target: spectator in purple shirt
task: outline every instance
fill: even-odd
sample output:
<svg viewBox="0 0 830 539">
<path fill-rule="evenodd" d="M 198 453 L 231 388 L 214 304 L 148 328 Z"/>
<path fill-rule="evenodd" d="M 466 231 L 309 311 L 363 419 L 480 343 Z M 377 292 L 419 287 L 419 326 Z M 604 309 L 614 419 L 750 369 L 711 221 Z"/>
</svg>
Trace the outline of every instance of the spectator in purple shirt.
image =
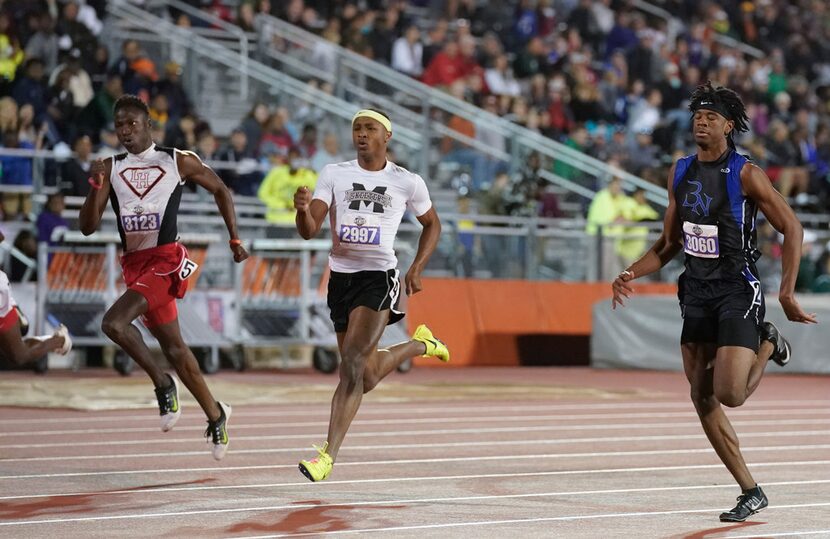
<svg viewBox="0 0 830 539">
<path fill-rule="evenodd" d="M 68 229 L 68 223 L 61 214 L 65 207 L 64 195 L 59 192 L 51 194 L 47 199 L 47 202 L 45 207 L 38 217 L 36 223 L 38 242 L 46 242 L 53 246 L 57 242 L 52 240 L 56 229 Z"/>
</svg>

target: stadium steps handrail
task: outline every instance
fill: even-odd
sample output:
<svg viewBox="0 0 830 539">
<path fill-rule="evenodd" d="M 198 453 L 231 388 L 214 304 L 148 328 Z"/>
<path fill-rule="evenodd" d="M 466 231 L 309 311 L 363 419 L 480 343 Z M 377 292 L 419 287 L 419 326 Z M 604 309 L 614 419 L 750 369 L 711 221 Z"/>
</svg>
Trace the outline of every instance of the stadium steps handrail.
<svg viewBox="0 0 830 539">
<path fill-rule="evenodd" d="M 430 108 L 438 107 L 480 125 L 485 124 L 494 129 L 507 140 L 517 143 L 551 158 L 557 159 L 605 182 L 615 176 L 621 178 L 626 186 L 643 188 L 649 200 L 663 207 L 667 206 L 667 196 L 665 188 L 651 183 L 628 172 L 611 166 L 586 154 L 492 114 L 400 73 L 380 63 L 372 61 L 329 41 L 272 16 L 259 14 L 259 18 L 266 21 L 266 26 L 284 37 L 302 42 L 311 50 L 315 46 L 324 46 L 336 53 L 338 68 L 332 75 L 323 79 L 333 81 L 340 80 L 342 67 L 352 69 L 364 76 L 381 80 L 401 92 L 420 99 Z M 421 128 L 447 134 L 455 139 L 458 135 L 437 122 L 422 123 Z M 155 0 L 154 5 L 169 5 L 177 0 Z M 320 71 L 313 65 L 308 71 Z M 586 196 L 584 189 L 579 195 Z M 428 131 L 423 138 L 428 139 Z"/>
</svg>

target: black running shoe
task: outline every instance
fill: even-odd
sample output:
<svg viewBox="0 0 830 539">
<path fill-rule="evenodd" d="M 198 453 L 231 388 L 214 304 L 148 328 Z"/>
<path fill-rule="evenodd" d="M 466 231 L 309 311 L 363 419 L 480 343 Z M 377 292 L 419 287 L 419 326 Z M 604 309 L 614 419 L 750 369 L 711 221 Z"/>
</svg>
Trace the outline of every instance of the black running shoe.
<svg viewBox="0 0 830 539">
<path fill-rule="evenodd" d="M 212 453 L 215 460 L 222 460 L 227 452 L 229 441 L 227 430 L 227 425 L 232 412 L 231 406 L 222 402 L 218 402 L 221 415 L 217 421 L 208 421 L 208 426 L 205 432 L 205 436 L 212 445 Z"/>
<path fill-rule="evenodd" d="M 775 348 L 769 359 L 784 367 L 790 360 L 791 356 L 791 350 L 789 342 L 781 335 L 777 327 L 772 322 L 764 322 L 761 334 L 761 340 L 765 340 L 771 342 Z"/>
<path fill-rule="evenodd" d="M 155 391 L 157 397 L 159 409 L 159 413 L 161 417 L 161 430 L 164 432 L 170 431 L 179 419 L 181 414 L 178 393 L 179 386 L 177 378 L 171 375 L 168 375 L 171 381 L 170 385 L 164 388 L 156 388 Z"/>
<path fill-rule="evenodd" d="M 737 499 L 738 503 L 733 509 L 720 515 L 720 521 L 725 522 L 742 522 L 752 515 L 767 507 L 769 501 L 759 485 L 743 492 Z"/>
</svg>

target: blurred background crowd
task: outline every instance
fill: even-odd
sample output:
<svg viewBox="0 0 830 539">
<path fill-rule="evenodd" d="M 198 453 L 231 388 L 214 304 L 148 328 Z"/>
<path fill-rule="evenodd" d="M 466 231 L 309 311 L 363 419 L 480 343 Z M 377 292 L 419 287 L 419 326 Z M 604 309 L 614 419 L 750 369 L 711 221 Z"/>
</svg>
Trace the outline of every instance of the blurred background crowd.
<svg viewBox="0 0 830 539">
<path fill-rule="evenodd" d="M 261 30 L 261 14 L 273 15 L 472 104 L 659 185 L 665 185 L 668 168 L 676 158 L 694 151 L 689 128 L 688 95 L 705 80 L 737 90 L 747 106 L 752 129 L 737 140 L 740 149 L 765 169 L 779 191 L 801 210 L 826 215 L 830 186 L 830 4 L 821 0 L 768 0 L 740 1 L 652 0 L 647 11 L 635 0 L 518 0 L 499 2 L 471 0 L 186 0 L 190 4 L 252 33 Z M 64 194 L 85 196 L 90 159 L 119 151 L 112 123 L 112 103 L 123 92 L 139 95 L 150 107 L 154 139 L 161 144 L 193 150 L 205 159 L 239 164 L 217 170 L 236 194 L 259 197 L 269 209 L 268 219 L 277 223 L 292 219 L 286 201 L 297 184 L 311 184 L 322 166 L 352 157 L 341 138 L 323 123 L 285 107 L 256 102 L 231 133 L 220 137 L 196 108 L 182 81 L 182 68 L 174 57 L 159 65 L 132 39 L 113 52 L 100 38 L 108 7 L 106 0 L 6 0 L 0 3 L 0 128 L 3 148 L 49 149 L 67 157 L 60 163 L 50 162 L 46 177 Z M 441 160 L 467 166 L 473 179 L 460 194 L 459 207 L 473 200 L 480 214 L 558 217 L 570 215 L 537 172 L 543 168 L 579 182 L 579 170 L 530 155 L 521 170 L 511 171 L 449 138 L 440 145 Z M 640 193 L 626 193 L 613 182 L 579 210 L 591 226 L 660 218 Z M 0 186 L 32 185 L 32 159 L 2 154 Z M 800 280 L 802 289 L 827 289 L 827 248 L 816 244 L 809 250 L 811 274 Z M 494 147 L 506 144 L 486 130 L 460 118 L 449 118 L 448 127 Z M 27 219 L 27 197 L 5 188 L 2 219 Z M 203 24 L 172 8 L 169 17 L 180 26 Z M 638 249 L 617 246 L 625 259 Z M 768 257 L 776 258 L 774 241 Z"/>
</svg>

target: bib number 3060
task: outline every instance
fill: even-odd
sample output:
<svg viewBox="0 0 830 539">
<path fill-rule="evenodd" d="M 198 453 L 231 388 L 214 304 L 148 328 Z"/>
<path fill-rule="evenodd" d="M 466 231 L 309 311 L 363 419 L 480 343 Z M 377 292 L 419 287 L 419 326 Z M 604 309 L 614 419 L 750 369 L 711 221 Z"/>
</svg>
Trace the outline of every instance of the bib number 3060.
<svg viewBox="0 0 830 539">
<path fill-rule="evenodd" d="M 188 258 L 185 258 L 179 271 L 178 275 L 181 280 L 186 280 L 198 269 L 199 265 L 193 261 Z"/>
<path fill-rule="evenodd" d="M 684 251 L 689 255 L 701 258 L 719 258 L 719 246 L 718 229 L 717 225 L 708 225 L 685 222 L 683 223 L 684 241 Z"/>
</svg>

